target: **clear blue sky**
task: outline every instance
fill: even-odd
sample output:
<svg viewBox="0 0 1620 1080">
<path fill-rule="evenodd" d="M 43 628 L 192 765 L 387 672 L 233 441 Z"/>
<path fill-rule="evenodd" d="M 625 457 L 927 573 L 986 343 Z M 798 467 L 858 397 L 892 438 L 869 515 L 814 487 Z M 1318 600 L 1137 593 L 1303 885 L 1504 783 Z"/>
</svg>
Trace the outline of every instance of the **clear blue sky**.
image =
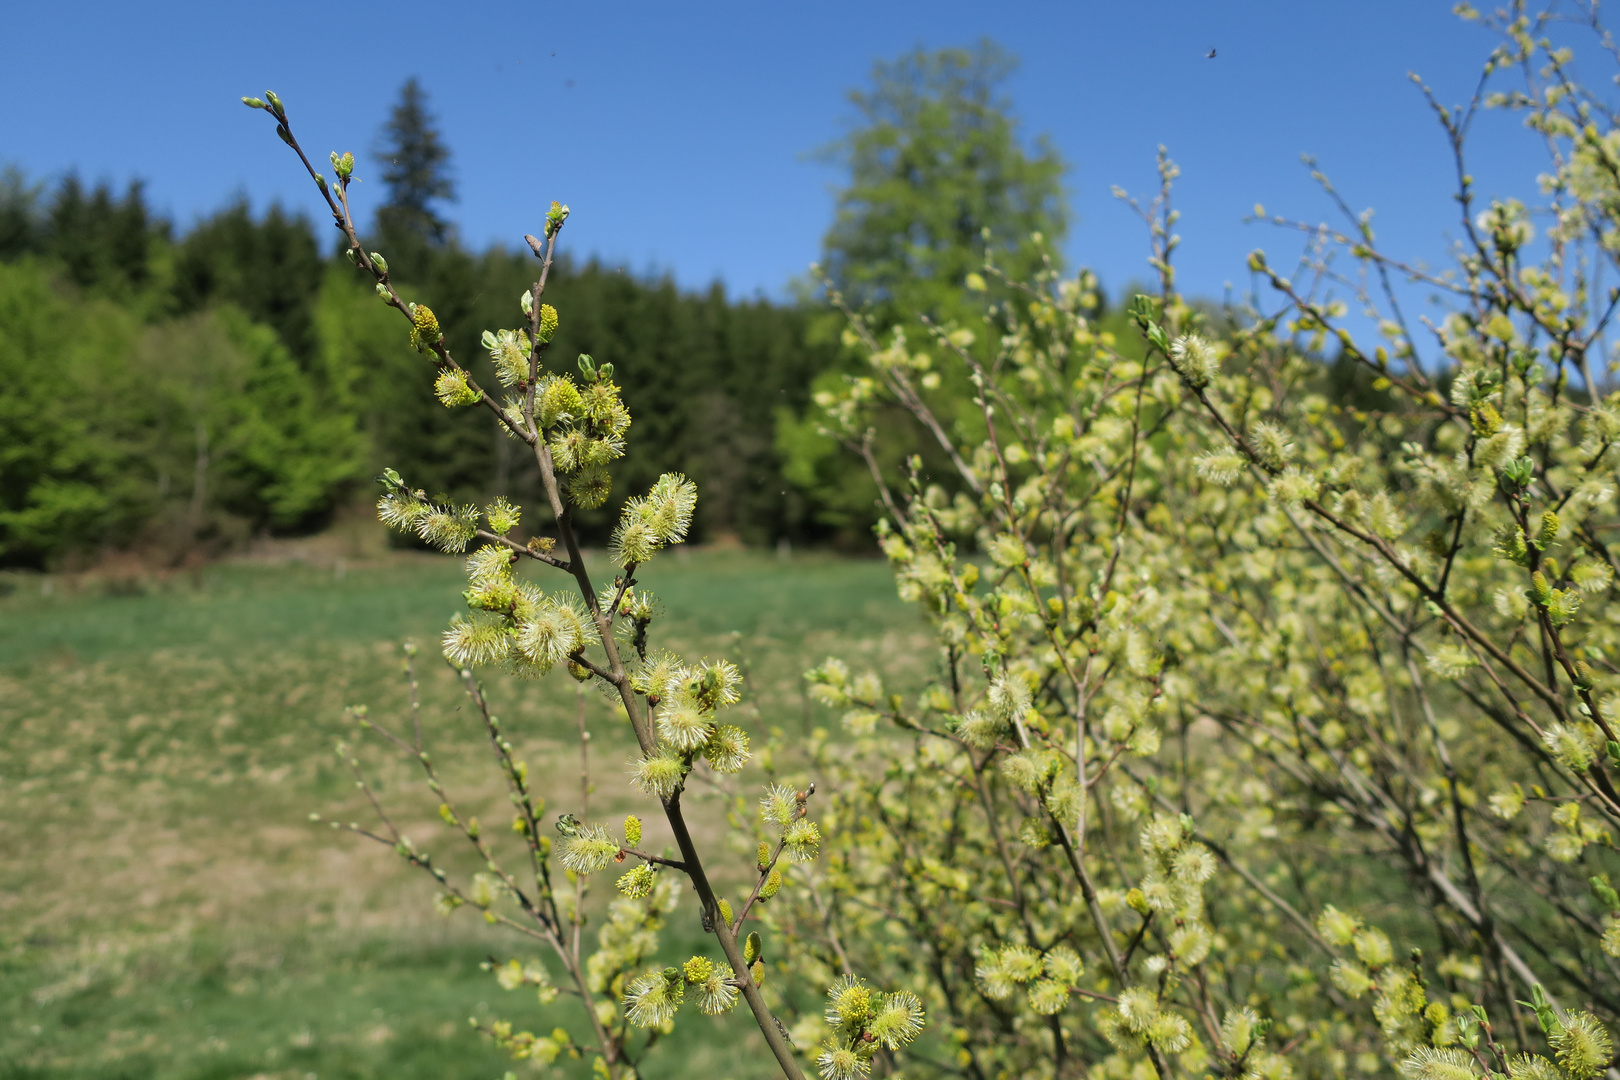
<svg viewBox="0 0 1620 1080">
<path fill-rule="evenodd" d="M 777 295 L 816 258 L 839 173 L 808 153 L 836 138 L 852 117 L 844 92 L 864 82 L 874 59 L 993 37 L 1023 62 L 1009 87 L 1026 135 L 1048 134 L 1071 166 L 1067 181 L 1076 220 L 1067 245 L 1070 262 L 1095 267 L 1113 292 L 1146 273 L 1144 232 L 1108 190 L 1148 191 L 1160 142 L 1181 163 L 1182 286 L 1207 295 L 1247 279 L 1242 260 L 1251 247 L 1297 253 L 1298 241 L 1240 220 L 1254 204 L 1317 221 L 1331 212 L 1298 163 L 1301 152 L 1315 153 L 1355 207 L 1377 207 L 1380 232 L 1394 252 L 1439 261 L 1455 228 L 1449 159 L 1437 126 L 1405 74 L 1418 70 L 1447 102 L 1466 99 L 1493 39 L 1453 18 L 1448 0 L 1148 0 L 1036 4 L 931 2 L 711 3 L 460 3 L 276 0 L 270 3 L 10 4 L 0 86 L 0 161 L 45 179 L 76 167 L 87 179 L 144 179 L 156 205 L 183 225 L 242 190 L 259 209 L 274 199 L 314 210 L 313 194 L 263 117 L 237 101 L 270 87 L 282 95 L 306 147 L 356 150 L 365 177 L 375 133 L 405 77 L 421 77 L 453 153 L 461 200 L 452 212 L 464 239 L 475 245 L 537 231 L 550 198 L 572 204 L 568 247 L 639 271 L 668 271 L 689 288 L 721 278 L 732 293 Z M 1480 193 L 1532 196 L 1541 161 L 1522 130 L 1496 116 L 1480 130 Z"/>
</svg>

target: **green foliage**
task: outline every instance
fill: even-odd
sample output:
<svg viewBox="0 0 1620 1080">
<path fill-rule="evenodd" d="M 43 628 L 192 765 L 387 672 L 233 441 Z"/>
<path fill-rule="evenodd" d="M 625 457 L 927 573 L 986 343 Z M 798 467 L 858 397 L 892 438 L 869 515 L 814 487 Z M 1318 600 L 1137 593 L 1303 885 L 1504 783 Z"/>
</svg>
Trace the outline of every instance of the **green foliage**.
<svg viewBox="0 0 1620 1080">
<path fill-rule="evenodd" d="M 884 327 L 925 314 L 941 323 L 966 314 L 964 280 L 990 257 L 1016 278 L 1026 278 L 1040 268 L 1045 251 L 1036 233 L 1056 243 L 1067 230 L 1061 185 L 1064 166 L 1053 148 L 1042 139 L 1031 155 L 1021 144 L 1001 86 L 1017 66 L 1011 57 L 988 40 L 971 49 L 919 50 L 873 67 L 870 88 L 849 94 L 861 122 L 833 152 L 849 171 L 849 183 L 838 192 L 836 218 L 824 241 L 824 268 L 834 286 L 859 307 L 872 306 L 874 320 Z"/>
<path fill-rule="evenodd" d="M 323 405 L 316 382 L 301 370 L 272 331 L 231 308 L 143 327 L 124 307 L 63 292 L 44 263 L 0 264 L 0 408 L 8 435 L 0 459 L 0 561 L 34 564 L 74 549 L 168 538 L 183 548 L 208 536 L 228 536 L 233 528 L 297 527 L 329 511 L 361 466 L 362 447 L 348 417 Z"/>
<path fill-rule="evenodd" d="M 303 364 L 317 351 L 315 311 L 325 275 L 325 261 L 318 250 L 313 230 L 307 218 L 290 215 L 274 204 L 257 220 L 242 199 L 191 228 L 177 243 L 173 259 L 172 310 L 182 315 L 229 303 L 257 322 L 271 327 L 289 352 Z"/>
<path fill-rule="evenodd" d="M 112 404 L 142 402 L 137 380 L 123 362 L 140 342 L 140 327 L 126 312 L 105 301 L 74 300 L 59 293 L 39 263 L 26 261 L 0 267 L 0 405 L 0 555 L 6 562 L 35 561 L 81 537 L 97 543 L 112 542 L 142 522 L 153 494 L 142 470 L 139 414 Z"/>
<path fill-rule="evenodd" d="M 0 389 L 0 408 L 17 417 L 5 478 L 7 513 L 29 515 L 11 525 L 28 536 L 0 541 L 0 562 L 42 565 L 98 548 L 159 543 L 177 558 L 197 545 L 229 544 L 254 529 L 296 530 L 317 526 L 352 494 L 354 478 L 391 461 L 431 492 L 480 501 L 497 489 L 532 507 L 541 497 L 538 472 L 506 442 L 460 423 L 427 392 L 435 377 L 420 355 L 384 328 L 390 314 L 347 262 L 322 258 L 309 221 L 274 206 L 256 218 L 239 202 L 204 221 L 172 245 L 133 189 L 122 200 L 68 184 L 48 196 L 11 172 L 0 186 L 0 262 L 21 275 L 7 319 L 27 319 L 31 329 L 15 327 L 7 361 L 21 374 Z M 644 282 L 591 262 L 578 268 L 559 261 L 550 294 L 571 313 L 553 332 L 559 350 L 613 358 L 621 377 L 636 379 L 628 403 L 642 411 L 641 454 L 629 465 L 628 480 L 643 488 L 664 472 L 680 471 L 720 490 L 699 512 L 697 536 L 735 536 L 757 544 L 822 536 L 801 491 L 785 481 L 772 443 L 776 412 L 804 409 L 812 374 L 828 365 L 833 350 L 805 345 L 806 314 L 760 301 L 729 301 L 718 287 L 700 296 L 681 294 L 670 281 Z M 477 328 L 498 324 L 527 283 L 526 258 L 498 248 L 476 255 L 451 246 L 421 257 L 421 295 L 450 329 L 449 345 L 489 384 L 496 381 Z M 580 525 L 594 542 L 608 540 L 618 499 L 585 516 Z M 82 251 L 84 235 L 124 235 L 129 237 L 105 251 Z M 50 401 L 37 371 L 71 372 Z M 63 326 L 86 328 L 75 334 L 51 333 L 43 312 Z M 62 350 L 80 359 L 38 365 Z M 274 332 L 273 340 L 249 328 L 243 317 Z"/>
</svg>

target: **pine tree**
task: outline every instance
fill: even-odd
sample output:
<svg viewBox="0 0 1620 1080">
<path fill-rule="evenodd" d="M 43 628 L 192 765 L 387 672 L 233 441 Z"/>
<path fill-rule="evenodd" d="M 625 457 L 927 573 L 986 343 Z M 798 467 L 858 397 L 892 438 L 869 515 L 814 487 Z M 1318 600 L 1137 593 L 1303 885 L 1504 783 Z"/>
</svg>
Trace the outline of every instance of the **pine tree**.
<svg viewBox="0 0 1620 1080">
<path fill-rule="evenodd" d="M 439 204 L 456 201 L 455 186 L 450 173 L 450 151 L 442 139 L 434 117 L 427 109 L 427 95 L 414 75 L 403 84 L 398 100 L 380 134 L 375 153 L 382 159 L 381 176 L 388 191 L 386 203 L 377 210 L 376 231 L 392 265 L 410 275 L 419 273 L 433 251 L 444 248 L 451 239 L 451 224 L 440 215 Z"/>
</svg>

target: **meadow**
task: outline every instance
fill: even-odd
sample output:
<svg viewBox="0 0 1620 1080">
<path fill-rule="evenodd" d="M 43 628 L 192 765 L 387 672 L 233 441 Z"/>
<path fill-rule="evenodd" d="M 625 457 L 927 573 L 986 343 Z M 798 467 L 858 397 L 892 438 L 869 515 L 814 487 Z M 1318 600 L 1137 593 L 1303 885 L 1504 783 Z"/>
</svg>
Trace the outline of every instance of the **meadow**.
<svg viewBox="0 0 1620 1080">
<path fill-rule="evenodd" d="M 452 673 L 436 660 L 435 638 L 459 603 L 460 560 L 375 548 L 357 558 L 245 559 L 172 574 L 79 579 L 11 578 L 0 608 L 0 1079 L 500 1077 L 508 1065 L 466 1022 L 496 1015 L 548 1032 L 568 1008 L 545 1016 L 526 995 L 505 996 L 479 963 L 525 950 L 464 911 L 447 919 L 433 913 L 430 883 L 381 847 L 309 822 L 310 812 L 363 821 L 367 809 L 332 747 L 356 734 L 343 709 L 364 703 L 378 721 L 398 720 L 407 700 L 399 644 L 420 641 L 425 726 L 442 770 L 496 821 L 503 805 Z M 914 612 L 896 600 L 888 567 L 879 561 L 729 551 L 674 552 L 646 569 L 641 580 L 664 601 L 661 643 L 688 653 L 744 660 L 751 681 L 743 712 L 757 741 L 774 729 L 796 737 L 830 721 L 805 698 L 799 672 L 833 652 L 919 673 L 928 653 Z M 625 812 L 633 799 L 623 779 L 631 742 L 606 701 L 558 676 L 537 684 L 490 678 L 490 697 L 538 778 L 552 814 L 580 808 L 580 729 L 591 731 L 592 813 Z M 748 1017 L 730 1016 L 723 1039 L 696 1023 L 677 1028 L 681 1052 L 659 1056 L 651 1074 L 757 1075 L 768 1060 Z M 403 828 L 450 863 L 456 859 L 424 790 L 374 741 L 363 754 Z M 690 813 L 723 852 L 727 800 L 757 788 L 762 774 L 752 765 L 732 791 L 696 792 Z M 702 946 L 696 909 L 686 897 L 664 935 L 669 953 Z"/>
</svg>

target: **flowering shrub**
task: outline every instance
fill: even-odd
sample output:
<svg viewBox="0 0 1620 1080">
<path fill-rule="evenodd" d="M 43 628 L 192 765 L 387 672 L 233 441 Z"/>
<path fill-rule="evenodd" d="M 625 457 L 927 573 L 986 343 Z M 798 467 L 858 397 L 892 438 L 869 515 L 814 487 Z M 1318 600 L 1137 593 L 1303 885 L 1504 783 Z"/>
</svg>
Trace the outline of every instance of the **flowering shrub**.
<svg viewBox="0 0 1620 1080">
<path fill-rule="evenodd" d="M 1303 224 L 1312 246 L 1293 278 L 1251 256 L 1270 298 L 1218 311 L 1193 307 L 1174 290 L 1170 160 L 1161 157 L 1162 189 L 1145 207 L 1160 289 L 1129 304 L 1130 327 L 1106 327 L 1088 275 L 1012 280 L 990 264 L 966 282 L 985 297 L 983 324 L 933 326 L 927 342 L 876 333 L 852 310 L 845 340 L 870 366 L 821 399 L 826 425 L 884 481 L 882 539 L 902 594 L 931 620 L 937 648 L 932 678 L 913 696 L 836 657 L 808 674 L 812 693 L 839 716 L 850 738 L 817 743 L 825 854 L 770 916 L 800 972 L 821 980 L 848 971 L 916 994 L 942 1031 L 905 1071 L 999 1076 L 1331 1076 L 1398 1069 L 1419 1078 L 1595 1076 L 1609 1067 L 1620 1004 L 1620 895 L 1613 887 L 1620 759 L 1614 530 L 1620 402 L 1604 352 L 1620 289 L 1605 288 L 1620 224 L 1620 127 L 1605 100 L 1574 82 L 1569 53 L 1543 38 L 1556 24 L 1518 8 L 1483 21 L 1502 32 L 1480 94 L 1463 110 L 1436 109 L 1457 160 L 1463 236 L 1454 271 L 1439 276 L 1384 255 L 1364 215 L 1343 231 Z M 1515 110 L 1550 148 L 1543 209 L 1476 200 L 1466 166 L 1465 131 L 1480 108 Z M 869 453 L 877 408 L 904 406 L 936 437 L 950 474 L 883 476 Z M 1449 310 L 1432 325 L 1407 322 L 1392 281 L 1404 278 L 1442 293 Z M 977 389 L 970 414 L 931 394 L 927 374 L 955 364 Z M 1347 300 L 1379 315 L 1376 347 L 1342 326 Z M 1334 391 L 1322 354 L 1330 347 L 1351 389 Z M 848 1058 L 825 1069 L 840 1080 L 866 1071 Z"/>
<path fill-rule="evenodd" d="M 519 1059 L 593 1053 L 602 1074 L 628 1077 L 683 1008 L 719 1015 L 745 1001 L 785 1075 L 799 1077 L 801 1054 L 828 1080 L 880 1075 L 1325 1077 L 1399 1070 L 1421 1080 L 1586 1080 L 1610 1069 L 1620 1001 L 1620 892 L 1614 887 L 1620 618 L 1612 550 L 1620 402 L 1604 353 L 1620 290 L 1601 285 L 1620 237 L 1620 117 L 1573 79 L 1570 54 L 1544 38 L 1553 23 L 1517 7 L 1482 21 L 1502 32 L 1480 92 L 1464 110 L 1436 109 L 1459 166 L 1462 240 L 1453 272 L 1440 276 L 1383 254 L 1365 216 L 1318 228 L 1293 278 L 1251 256 L 1270 299 L 1215 312 L 1175 292 L 1171 162 L 1146 207 L 1159 290 L 1132 300 L 1125 324 L 1101 319 L 1090 275 L 1013 280 L 990 263 L 964 283 L 986 301 L 984 323 L 878 336 L 854 310 L 845 340 L 871 363 L 822 401 L 826 427 L 868 460 L 888 514 L 878 530 L 902 597 L 919 605 L 936 637 L 932 677 L 914 694 L 834 657 L 807 675 L 812 695 L 837 713 L 848 736 L 781 747 L 814 760 L 821 787 L 764 791 L 750 894 L 736 907 L 712 888 L 680 802 L 694 769 L 733 774 L 749 760 L 749 735 L 723 717 L 739 694 L 735 667 L 658 652 L 639 568 L 685 534 L 697 493 L 673 474 L 626 503 L 611 546 L 612 581 L 587 574 L 570 515 L 605 502 L 630 423 L 608 365 L 581 356 L 578 377 L 544 367 L 558 315 L 541 298 L 564 208 L 555 203 L 534 249 L 542 271 L 521 305 L 526 325 L 485 336 L 505 397 L 494 400 L 446 350 L 435 315 L 395 293 L 383 259 L 360 248 L 347 204 L 352 157 L 333 155 L 336 184 L 312 173 L 359 264 L 435 366 L 435 392 L 448 408 L 482 408 L 538 461 L 556 535 L 521 539 L 516 508 L 445 505 L 387 473 L 380 516 L 467 560 L 469 610 L 444 636 L 513 798 L 520 871 L 446 793 L 420 737 L 361 722 L 418 760 L 445 819 L 489 868 L 457 882 L 389 824 L 367 831 L 439 881 L 445 909 L 468 904 L 550 948 L 567 980 L 522 959 L 491 966 L 502 986 L 533 986 L 543 1005 L 565 988 L 586 1002 L 590 1033 L 487 1030 Z M 669 820 L 678 853 L 645 852 L 638 817 L 616 828 L 564 814 L 547 836 L 542 806 L 471 671 L 484 665 L 600 685 L 619 700 L 640 747 L 634 782 Z M 1515 110 L 1549 147 L 1545 208 L 1476 200 L 1464 154 L 1469 121 L 1480 108 Z M 950 475 L 885 475 L 872 452 L 875 409 L 907 408 L 936 440 Z M 722 955 L 650 965 L 684 876 Z M 799 986 L 828 987 L 826 1012 L 780 1021 L 762 996 L 767 934 L 772 958 Z M 625 867 L 595 953 L 580 948 L 585 880 L 611 866 Z M 1408 322 L 1395 279 L 1441 291 L 1450 308 L 1436 323 Z M 1376 346 L 1345 328 L 1346 297 L 1380 316 Z M 938 397 L 949 364 L 975 389 L 970 408 Z M 561 573 L 567 588 L 548 593 L 515 572 L 522 563 Z M 281 137 L 298 150 L 279 100 L 268 97 Z"/>
<path fill-rule="evenodd" d="M 549 1064 L 562 1057 L 592 1056 L 596 1072 L 610 1079 L 635 1076 L 642 1056 L 672 1026 L 683 1003 L 715 1016 L 744 1001 L 786 1077 L 803 1077 L 785 1027 L 760 992 L 765 976 L 762 938 L 743 927 L 785 884 L 780 867 L 815 860 L 822 836 L 807 814 L 812 793 L 774 784 L 760 798 L 761 841 L 750 894 L 737 907 L 716 892 L 687 823 L 681 797 L 694 768 L 734 775 L 750 760 L 750 736 L 723 716 L 738 699 L 739 670 L 725 660 L 693 662 L 651 646 L 656 601 L 635 576 L 662 548 L 684 540 L 696 506 L 696 485 L 678 474 L 664 474 L 648 492 L 625 501 L 607 553 L 616 570 L 608 581 L 592 578 L 574 528 L 574 510 L 602 507 L 612 490 L 610 464 L 624 454 L 631 420 L 611 365 L 581 354 L 577 373 L 547 369 L 546 352 L 562 318 L 542 297 L 568 207 L 552 202 L 541 237 L 524 237 L 541 263 L 537 280 L 513 304 L 524 325 L 483 334 L 502 392 L 497 401 L 451 353 L 436 315 L 426 304 L 406 302 L 391 282 L 386 258 L 361 246 L 348 200 L 355 167 L 353 155 L 332 153 L 333 181 L 316 172 L 293 134 L 283 102 L 270 93 L 243 102 L 274 117 L 278 136 L 298 154 L 348 241 L 347 257 L 374 279 L 377 295 L 408 322 L 410 344 L 433 365 L 432 392 L 446 408 L 483 408 L 500 431 L 529 448 L 537 461 L 555 535 L 521 535 L 521 510 L 502 496 L 481 507 L 439 501 L 387 469 L 377 510 L 382 522 L 466 559 L 468 615 L 456 617 L 441 639 L 444 658 L 460 674 L 510 796 L 519 854 L 514 860 L 452 796 L 423 739 L 417 708 L 415 648 L 406 649 L 413 712 L 408 733 L 351 709 L 360 727 L 415 760 L 445 824 L 471 846 L 486 870 L 459 881 L 395 826 L 350 747 L 338 748 L 377 813 L 378 827 L 332 823 L 388 845 L 436 881 L 443 913 L 466 906 L 546 947 L 566 976 L 559 988 L 546 964 L 514 958 L 488 966 L 504 989 L 532 986 L 543 1006 L 565 991 L 581 999 L 591 1029 L 539 1035 L 499 1020 L 482 1028 L 515 1058 Z M 580 683 L 594 684 L 618 702 L 641 750 L 631 780 L 666 817 L 679 852 L 643 851 L 642 821 L 631 814 L 616 829 L 566 813 L 555 819 L 555 841 L 545 826 L 545 806 L 473 673 L 491 665 L 530 679 L 561 670 Z M 919 1001 L 908 992 L 879 993 L 855 977 L 827 981 L 843 1036 L 830 1058 L 864 1067 L 878 1048 L 893 1050 L 912 1039 L 925 1022 Z M 690 883 L 721 957 L 693 956 L 679 967 L 652 967 L 663 919 L 679 903 L 678 877 Z M 592 952 L 581 943 L 587 880 L 616 867 L 618 892 Z M 539 565 L 563 586 L 550 593 L 518 572 L 522 564 Z"/>
</svg>

